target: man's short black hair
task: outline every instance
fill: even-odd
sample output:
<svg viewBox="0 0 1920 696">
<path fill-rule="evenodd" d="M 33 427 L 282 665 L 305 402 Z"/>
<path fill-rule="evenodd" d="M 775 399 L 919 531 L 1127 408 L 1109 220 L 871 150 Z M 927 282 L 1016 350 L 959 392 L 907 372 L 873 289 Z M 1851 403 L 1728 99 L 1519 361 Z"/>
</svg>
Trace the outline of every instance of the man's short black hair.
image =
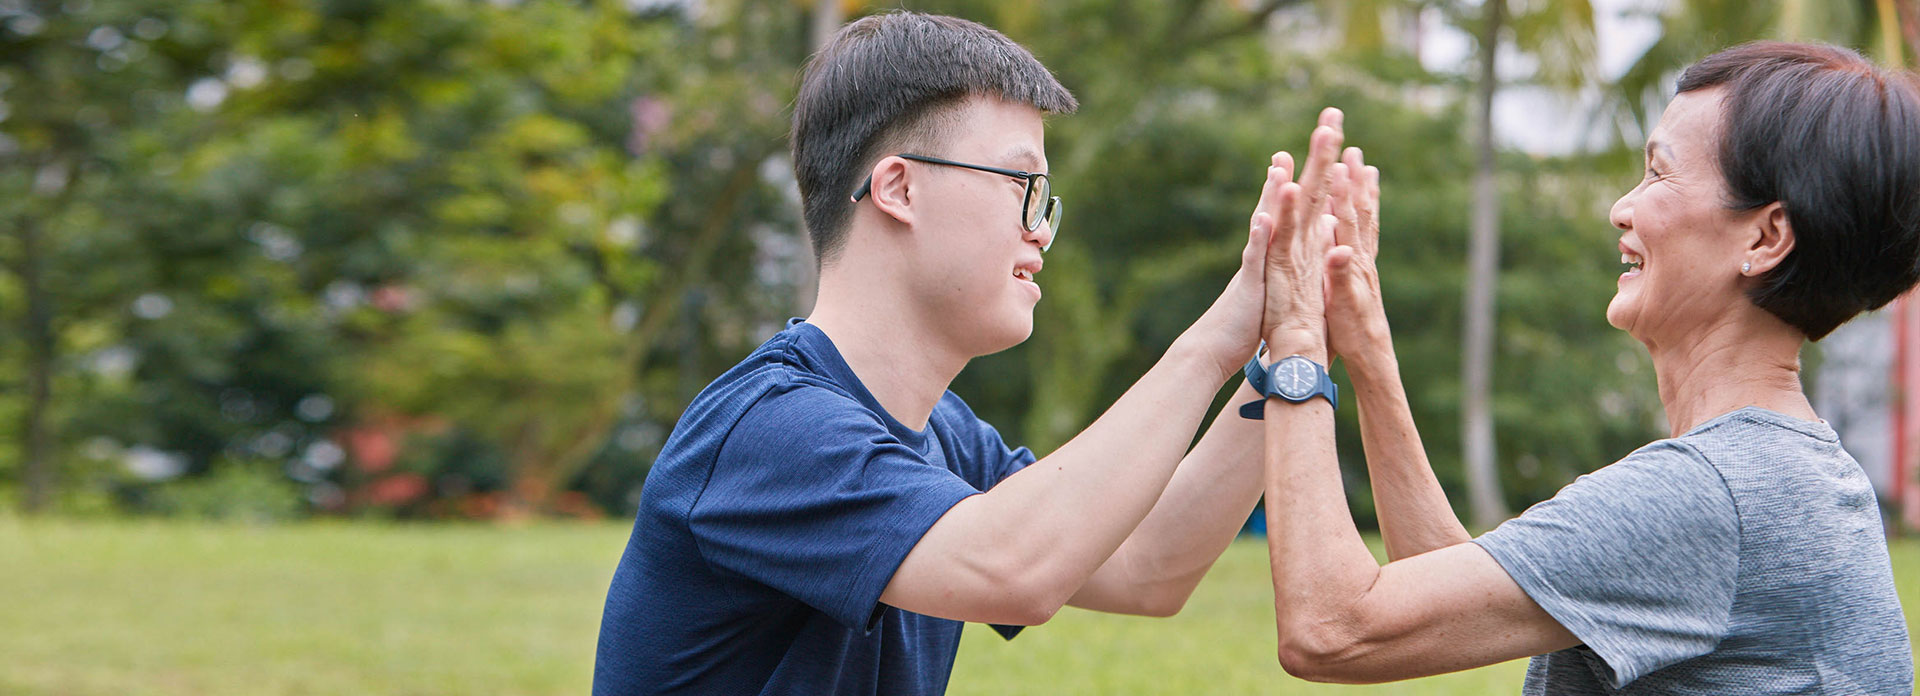
<svg viewBox="0 0 1920 696">
<path fill-rule="evenodd" d="M 898 11 L 864 17 L 844 27 L 808 61 L 795 105 L 791 141 L 804 218 L 818 262 L 825 263 L 843 247 L 853 205 L 850 197 L 873 163 L 896 150 L 939 148 L 943 123 L 971 95 L 993 96 L 1052 113 L 1072 113 L 1078 102 L 1030 52 L 994 30 L 974 22 L 950 17 Z"/>
<path fill-rule="evenodd" d="M 1860 312 L 1882 307 L 1920 281 L 1920 86 L 1911 74 L 1881 69 L 1852 50 L 1823 44 L 1755 42 L 1721 51 L 1687 68 L 1679 80 L 1678 93 L 1726 86 L 1717 163 L 1729 189 L 1728 208 L 1748 211 L 1781 201 L 1795 237 L 1793 251 L 1749 292 L 1749 299 L 1817 341 Z"/>
</svg>

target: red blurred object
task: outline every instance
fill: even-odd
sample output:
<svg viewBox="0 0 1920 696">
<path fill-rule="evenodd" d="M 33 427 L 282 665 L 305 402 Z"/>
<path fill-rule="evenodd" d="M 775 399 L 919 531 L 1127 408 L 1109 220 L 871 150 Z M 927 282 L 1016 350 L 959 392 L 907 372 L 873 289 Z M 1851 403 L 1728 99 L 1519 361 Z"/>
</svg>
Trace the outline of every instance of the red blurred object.
<svg viewBox="0 0 1920 696">
<path fill-rule="evenodd" d="M 1911 396 L 1920 395 L 1920 357 L 1913 353 L 1920 348 L 1920 302 L 1915 302 L 1911 293 L 1898 298 L 1891 306 L 1894 330 L 1894 368 L 1892 398 L 1888 400 L 1892 409 L 1893 466 L 1890 495 L 1899 508 L 1901 519 L 1906 529 L 1920 529 L 1920 486 L 1915 483 L 1916 470 L 1920 470 L 1920 452 L 1916 451 L 1916 444 L 1920 444 L 1920 407 Z"/>
<path fill-rule="evenodd" d="M 503 514 L 503 497 L 500 493 L 489 492 L 483 493 L 471 494 L 460 499 L 457 506 L 458 514 L 463 518 L 488 520 L 497 519 Z"/>
<path fill-rule="evenodd" d="M 599 519 L 602 515 L 600 510 L 588 498 L 584 493 L 577 491 L 567 491 L 555 497 L 550 505 L 550 512 L 561 516 L 579 519 Z"/>
<path fill-rule="evenodd" d="M 376 506 L 396 507 L 414 502 L 426 497 L 430 490 L 430 485 L 426 478 L 420 474 L 407 472 L 394 474 L 377 479 L 362 488 L 367 503 Z"/>
<path fill-rule="evenodd" d="M 404 313 L 409 311 L 417 305 L 417 293 L 412 289 L 403 285 L 388 284 L 380 286 L 373 291 L 369 298 L 369 304 L 382 311 L 390 313 Z"/>
<path fill-rule="evenodd" d="M 341 437 L 352 460 L 360 471 L 371 473 L 381 473 L 391 468 L 398 454 L 399 448 L 396 433 L 377 425 L 370 424 L 349 428 L 342 432 Z"/>
<path fill-rule="evenodd" d="M 342 443 L 358 471 L 375 474 L 390 470 L 399 456 L 402 446 L 409 435 L 439 433 L 449 427 L 445 419 L 435 416 L 376 415 L 363 419 L 360 423 L 341 431 L 337 440 Z"/>
</svg>

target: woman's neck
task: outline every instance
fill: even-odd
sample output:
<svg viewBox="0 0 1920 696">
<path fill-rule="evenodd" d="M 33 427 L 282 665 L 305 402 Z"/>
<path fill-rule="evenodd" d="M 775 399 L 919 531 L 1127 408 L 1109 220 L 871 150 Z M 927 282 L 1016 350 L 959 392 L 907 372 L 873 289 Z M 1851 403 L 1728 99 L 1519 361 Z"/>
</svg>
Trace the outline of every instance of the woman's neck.
<svg viewBox="0 0 1920 696">
<path fill-rule="evenodd" d="M 1756 307 L 1748 316 L 1734 317 L 1688 334 L 1683 340 L 1666 343 L 1647 342 L 1658 380 L 1660 398 L 1666 413 L 1671 435 L 1676 437 L 1711 419 L 1747 406 L 1761 407 L 1808 421 L 1818 418 L 1805 395 L 1800 378 L 1799 352 L 1805 341 L 1803 334 Z"/>
</svg>

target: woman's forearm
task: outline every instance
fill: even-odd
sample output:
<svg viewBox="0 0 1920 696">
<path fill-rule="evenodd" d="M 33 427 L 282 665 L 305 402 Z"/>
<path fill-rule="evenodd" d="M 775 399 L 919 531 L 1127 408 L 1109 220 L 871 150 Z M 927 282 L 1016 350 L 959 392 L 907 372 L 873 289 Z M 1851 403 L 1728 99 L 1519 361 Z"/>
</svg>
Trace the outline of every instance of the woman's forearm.
<svg viewBox="0 0 1920 696">
<path fill-rule="evenodd" d="M 1351 642 L 1353 608 L 1377 579 L 1381 568 L 1366 547 L 1353 522 L 1344 492 L 1335 445 L 1332 403 L 1318 398 L 1295 404 L 1271 397 L 1265 406 L 1265 500 L 1271 568 L 1273 576 L 1279 660 L 1291 672 L 1313 664 Z M 1308 344 L 1299 349 L 1269 341 L 1276 355 L 1300 354 L 1317 362 L 1325 359 L 1325 348 Z"/>
<path fill-rule="evenodd" d="M 1411 413 L 1409 401 L 1399 375 L 1397 361 L 1389 342 L 1384 349 L 1369 351 L 1366 358 L 1346 360 L 1359 411 L 1362 440 L 1380 528 L 1390 560 L 1396 560 L 1469 540 L 1470 536 L 1455 514 L 1431 467 Z"/>
</svg>

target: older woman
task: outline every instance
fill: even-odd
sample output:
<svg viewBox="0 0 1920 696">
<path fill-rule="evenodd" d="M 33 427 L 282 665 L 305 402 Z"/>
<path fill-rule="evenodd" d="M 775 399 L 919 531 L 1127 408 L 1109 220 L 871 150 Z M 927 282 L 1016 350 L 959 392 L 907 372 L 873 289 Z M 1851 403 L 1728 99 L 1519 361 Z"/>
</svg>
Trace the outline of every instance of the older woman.
<svg viewBox="0 0 1920 696">
<path fill-rule="evenodd" d="M 1266 493 L 1280 660 L 1290 673 L 1318 681 L 1367 682 L 1419 677 L 1531 656 L 1527 694 L 1911 694 L 1914 668 L 1874 495 L 1860 468 L 1803 395 L 1798 350 L 1864 310 L 1880 307 L 1913 286 L 1920 275 L 1920 89 L 1909 76 L 1881 71 L 1851 51 L 1822 45 L 1758 43 L 1720 52 L 1689 68 L 1646 147 L 1646 175 L 1610 212 L 1625 265 L 1606 317 L 1650 351 L 1672 437 L 1642 447 L 1475 540 L 1460 526 L 1426 463 L 1399 380 L 1374 272 L 1376 175 L 1353 149 L 1334 165 L 1338 128 L 1317 129 L 1303 184 L 1326 195 L 1306 195 L 1284 167 L 1271 171 L 1256 226 L 1271 225 L 1264 371 L 1266 437 Z M 1344 503 L 1334 448 L 1331 398 L 1318 398 L 1321 368 L 1334 353 L 1346 361 L 1360 405 L 1363 438 L 1390 562 L 1381 567 L 1365 548 Z"/>
</svg>

